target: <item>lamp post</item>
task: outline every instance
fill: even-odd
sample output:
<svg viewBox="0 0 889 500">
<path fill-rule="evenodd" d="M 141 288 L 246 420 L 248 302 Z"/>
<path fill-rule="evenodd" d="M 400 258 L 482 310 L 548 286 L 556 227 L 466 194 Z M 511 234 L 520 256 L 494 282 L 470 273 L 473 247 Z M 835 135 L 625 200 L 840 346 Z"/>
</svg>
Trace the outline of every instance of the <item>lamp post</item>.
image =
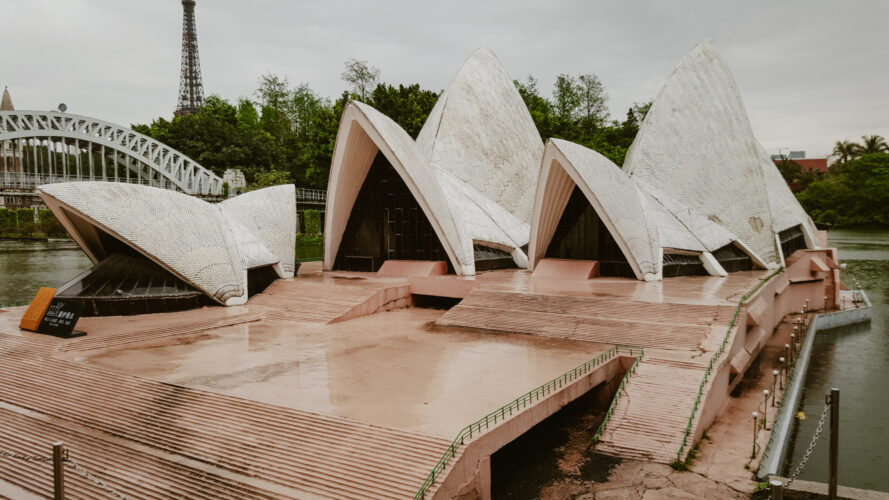
<svg viewBox="0 0 889 500">
<path fill-rule="evenodd" d="M 784 388 L 785 381 L 786 377 L 786 361 L 784 357 L 779 357 L 779 361 L 781 364 L 781 374 L 780 389 L 783 390 Z"/>
<path fill-rule="evenodd" d="M 756 458 L 756 449 L 757 427 L 757 421 L 759 414 L 755 410 L 752 414 L 754 424 L 753 443 L 752 453 L 751 458 Z"/>
<path fill-rule="evenodd" d="M 790 364 L 792 364 L 792 357 L 790 354 L 790 346 L 789 344 L 785 344 L 785 356 L 787 357 L 789 365 Z"/>
<path fill-rule="evenodd" d="M 797 348 L 796 341 L 796 334 L 792 333 L 790 336 L 791 344 L 790 342 L 791 354 L 791 360 L 796 354 L 796 346 Z"/>
<path fill-rule="evenodd" d="M 767 424 L 767 412 L 768 408 L 769 390 L 765 389 L 763 392 L 764 399 L 763 404 L 763 429 L 768 431 Z"/>
<path fill-rule="evenodd" d="M 778 370 L 773 370 L 772 375 L 773 373 L 772 390 L 772 405 L 774 408 L 775 404 L 775 390 L 778 377 L 779 374 Z"/>
</svg>

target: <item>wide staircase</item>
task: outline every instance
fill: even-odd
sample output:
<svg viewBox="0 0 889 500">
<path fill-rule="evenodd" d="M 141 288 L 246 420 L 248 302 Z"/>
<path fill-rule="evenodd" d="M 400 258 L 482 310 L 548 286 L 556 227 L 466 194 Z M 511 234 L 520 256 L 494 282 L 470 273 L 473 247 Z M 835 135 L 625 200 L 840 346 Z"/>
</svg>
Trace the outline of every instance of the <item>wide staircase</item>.
<svg viewBox="0 0 889 500">
<path fill-rule="evenodd" d="M 681 448 L 709 359 L 721 343 L 735 310 L 732 305 L 698 304 L 636 300 L 630 297 L 513 292 L 504 290 L 476 288 L 464 300 L 441 317 L 437 324 L 535 335 L 601 343 L 644 347 L 646 354 L 625 386 L 625 391 L 618 400 L 596 450 L 604 454 L 669 463 L 675 461 Z M 693 437 L 699 411 L 689 434 Z M 701 399 L 706 397 L 707 384 Z M 689 451 L 686 445 L 683 456 Z"/>
<path fill-rule="evenodd" d="M 52 442 L 60 439 L 67 444 L 73 458 L 114 490 L 132 498 L 164 499 L 169 498 L 216 499 L 328 498 L 333 499 L 412 498 L 449 444 L 449 440 L 419 433 L 365 424 L 344 418 L 291 409 L 116 373 L 103 369 L 43 356 L 42 345 L 21 337 L 0 335 L 0 379 L 7 381 L 0 386 L 0 450 L 27 456 L 47 456 Z M 52 497 L 52 466 L 47 462 L 1 459 L 0 478 L 43 497 Z M 69 494 L 71 498 L 110 498 L 107 492 L 70 470 Z"/>
<path fill-rule="evenodd" d="M 677 459 L 677 455 L 682 447 L 686 429 L 706 366 L 699 363 L 670 359 L 649 355 L 648 351 L 630 378 L 624 392 L 618 399 L 610 420 L 596 447 L 596 452 L 628 458 L 648 460 L 664 463 L 670 463 Z M 693 436 L 694 427 L 688 435 Z"/>
<path fill-rule="evenodd" d="M 463 327 L 521 333 L 602 343 L 673 349 L 697 349 L 712 332 L 715 325 L 728 324 L 734 308 L 726 306 L 636 301 L 630 299 L 584 295 L 535 294 L 475 288 L 467 297 L 438 320 L 437 325 Z"/>
</svg>

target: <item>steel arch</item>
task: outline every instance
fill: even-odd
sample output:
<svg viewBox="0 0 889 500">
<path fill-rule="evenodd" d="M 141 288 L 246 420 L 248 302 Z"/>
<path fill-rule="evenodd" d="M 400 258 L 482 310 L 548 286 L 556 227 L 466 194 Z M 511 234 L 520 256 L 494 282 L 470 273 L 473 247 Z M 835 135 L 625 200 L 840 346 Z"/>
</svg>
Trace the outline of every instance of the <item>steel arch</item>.
<svg viewBox="0 0 889 500">
<path fill-rule="evenodd" d="M 115 150 L 147 166 L 167 180 L 179 190 L 191 195 L 221 195 L 223 191 L 223 179 L 181 153 L 153 139 L 128 128 L 94 118 L 52 111 L 1 111 L 0 116 L 0 144 L 7 140 L 53 138 L 79 140 Z"/>
</svg>

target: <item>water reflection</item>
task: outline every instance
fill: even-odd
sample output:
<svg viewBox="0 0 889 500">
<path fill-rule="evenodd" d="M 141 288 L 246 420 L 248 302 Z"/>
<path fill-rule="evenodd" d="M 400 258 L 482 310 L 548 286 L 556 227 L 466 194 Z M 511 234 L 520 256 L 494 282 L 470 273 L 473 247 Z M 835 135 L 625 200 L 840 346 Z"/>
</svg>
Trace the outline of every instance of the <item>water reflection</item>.
<svg viewBox="0 0 889 500">
<path fill-rule="evenodd" d="M 841 389 L 839 483 L 846 486 L 889 491 L 889 417 L 889 398 L 885 389 L 889 384 L 889 337 L 886 327 L 889 309 L 889 231 L 868 231 L 834 230 L 829 233 L 829 243 L 839 249 L 841 262 L 848 264 L 842 278 L 847 285 L 857 278 L 873 303 L 873 322 L 839 328 L 819 333 L 813 347 L 813 355 L 806 380 L 803 409 L 808 417 L 798 425 L 795 445 L 791 452 L 791 466 L 795 468 L 805 452 L 817 425 L 826 394 L 834 387 Z M 820 482 L 828 482 L 828 433 L 824 432 L 800 478 Z"/>
<path fill-rule="evenodd" d="M 0 240 L 0 304 L 29 302 L 41 286 L 55 287 L 62 284 L 82 271 L 90 267 L 90 261 L 74 242 L 69 240 L 34 241 Z"/>
</svg>

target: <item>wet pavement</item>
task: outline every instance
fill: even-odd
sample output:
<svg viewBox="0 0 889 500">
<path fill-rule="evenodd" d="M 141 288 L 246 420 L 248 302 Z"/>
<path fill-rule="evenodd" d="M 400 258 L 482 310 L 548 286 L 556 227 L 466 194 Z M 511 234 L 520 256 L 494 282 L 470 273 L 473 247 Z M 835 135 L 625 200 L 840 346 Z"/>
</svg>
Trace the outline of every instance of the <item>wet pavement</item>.
<svg viewBox="0 0 889 500">
<path fill-rule="evenodd" d="M 66 354 L 68 360 L 192 388 L 203 389 L 287 407 L 349 418 L 376 425 L 421 432 L 451 438 L 460 428 L 525 392 L 556 377 L 605 351 L 611 346 L 586 342 L 558 340 L 515 334 L 495 334 L 431 326 L 444 311 L 428 309 L 409 308 L 329 325 L 266 320 L 107 348 Z"/>
</svg>

